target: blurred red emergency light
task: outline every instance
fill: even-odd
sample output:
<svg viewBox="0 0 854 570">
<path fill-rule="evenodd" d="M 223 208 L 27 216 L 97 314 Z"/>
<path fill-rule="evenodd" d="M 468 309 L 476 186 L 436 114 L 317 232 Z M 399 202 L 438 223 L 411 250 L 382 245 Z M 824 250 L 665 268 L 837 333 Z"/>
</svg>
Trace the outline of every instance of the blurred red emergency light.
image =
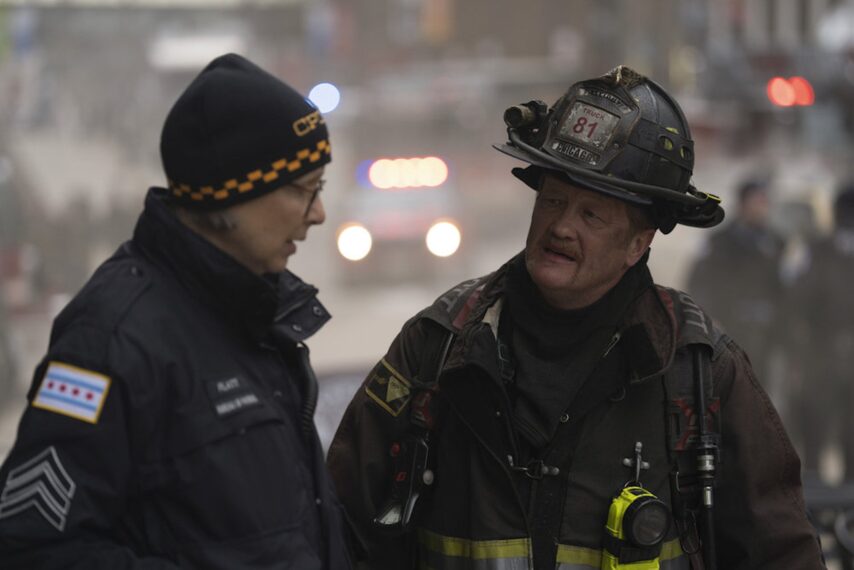
<svg viewBox="0 0 854 570">
<path fill-rule="evenodd" d="M 773 105 L 781 107 L 804 106 L 811 106 L 815 101 L 815 94 L 812 86 L 808 80 L 800 76 L 796 76 L 788 78 L 777 76 L 770 79 L 767 84 L 766 90 L 768 98 Z"/>
</svg>

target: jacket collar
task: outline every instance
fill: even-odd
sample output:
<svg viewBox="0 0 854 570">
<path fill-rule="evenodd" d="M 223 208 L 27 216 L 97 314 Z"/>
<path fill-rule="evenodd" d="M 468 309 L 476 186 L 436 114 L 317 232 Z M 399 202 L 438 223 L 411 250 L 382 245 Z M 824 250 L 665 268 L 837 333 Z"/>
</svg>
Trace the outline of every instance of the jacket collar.
<svg viewBox="0 0 854 570">
<path fill-rule="evenodd" d="M 305 283 L 288 271 L 274 275 L 257 276 L 179 221 L 166 205 L 167 189 L 151 188 L 146 197 L 144 210 L 136 225 L 133 241 L 145 255 L 172 273 L 182 285 L 234 325 L 245 330 L 255 339 L 260 340 L 269 332 L 272 324 L 276 333 L 294 342 L 300 342 L 315 332 L 331 317 L 316 298 L 317 289 Z"/>
<path fill-rule="evenodd" d="M 631 383 L 640 382 L 662 374 L 671 364 L 676 350 L 677 332 L 677 322 L 673 306 L 667 291 L 657 285 L 648 288 L 632 303 L 618 327 L 621 345 L 627 355 L 631 372 Z M 472 352 L 475 336 L 485 327 L 491 328 L 495 338 L 497 329 L 497 324 L 502 308 L 500 301 L 504 295 L 507 274 L 514 257 L 495 272 L 480 280 L 479 286 L 471 288 L 465 302 L 459 304 L 458 314 L 450 315 L 450 320 L 460 326 L 459 338 L 448 358 L 446 368 L 454 368 L 471 364 L 480 365 Z"/>
</svg>

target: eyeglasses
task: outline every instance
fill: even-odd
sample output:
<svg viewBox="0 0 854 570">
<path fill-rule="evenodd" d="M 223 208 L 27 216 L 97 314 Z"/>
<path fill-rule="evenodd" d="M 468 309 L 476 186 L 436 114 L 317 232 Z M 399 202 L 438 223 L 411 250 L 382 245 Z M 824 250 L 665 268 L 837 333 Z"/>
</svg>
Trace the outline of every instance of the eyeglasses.
<svg viewBox="0 0 854 570">
<path fill-rule="evenodd" d="M 294 183 L 290 183 L 289 186 L 298 189 L 306 194 L 310 195 L 306 209 L 304 213 L 304 217 L 307 217 L 318 195 L 323 189 L 326 183 L 325 179 L 321 178 L 311 187 Z"/>
</svg>

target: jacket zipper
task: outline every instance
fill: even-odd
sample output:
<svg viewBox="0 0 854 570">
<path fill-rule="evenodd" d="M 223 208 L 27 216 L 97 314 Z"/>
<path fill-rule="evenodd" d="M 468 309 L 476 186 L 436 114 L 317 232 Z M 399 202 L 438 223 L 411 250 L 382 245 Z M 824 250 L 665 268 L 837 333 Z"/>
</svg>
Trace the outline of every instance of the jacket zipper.
<svg viewBox="0 0 854 570">
<path fill-rule="evenodd" d="M 487 452 L 500 466 L 506 476 L 512 490 L 516 503 L 521 515 L 521 519 L 523 520 L 527 536 L 531 538 L 531 531 L 527 515 L 520 496 L 516 487 L 513 475 L 514 475 L 509 466 L 507 461 L 500 458 L 497 454 L 478 433 L 474 428 L 460 412 L 453 403 L 449 401 L 449 404 L 457 417 L 466 427 L 472 434 L 479 443 Z"/>
</svg>

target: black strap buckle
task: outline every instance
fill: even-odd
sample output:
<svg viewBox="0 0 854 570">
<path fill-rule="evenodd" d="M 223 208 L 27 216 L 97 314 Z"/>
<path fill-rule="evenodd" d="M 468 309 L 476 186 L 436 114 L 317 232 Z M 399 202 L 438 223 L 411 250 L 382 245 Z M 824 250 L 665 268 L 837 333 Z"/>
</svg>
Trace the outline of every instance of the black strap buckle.
<svg viewBox="0 0 854 570">
<path fill-rule="evenodd" d="M 499 361 L 499 372 L 503 382 L 507 384 L 513 383 L 515 375 L 515 368 L 511 352 L 509 346 L 504 341 L 499 338 L 497 346 L 497 349 Z"/>
<path fill-rule="evenodd" d="M 515 471 L 523 472 L 526 476 L 532 479 L 539 480 L 546 476 L 555 476 L 559 475 L 560 471 L 558 467 L 546 465 L 542 460 L 531 460 L 526 466 L 515 466 L 511 460 L 510 467 Z"/>
</svg>

